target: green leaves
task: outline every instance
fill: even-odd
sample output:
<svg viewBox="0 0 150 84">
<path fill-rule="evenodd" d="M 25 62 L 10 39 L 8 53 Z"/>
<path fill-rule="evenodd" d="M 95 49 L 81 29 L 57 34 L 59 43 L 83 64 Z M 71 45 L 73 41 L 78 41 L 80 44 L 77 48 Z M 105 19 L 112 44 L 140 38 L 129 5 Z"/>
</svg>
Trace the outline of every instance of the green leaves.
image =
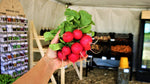
<svg viewBox="0 0 150 84">
<path fill-rule="evenodd" d="M 74 17 L 72 16 L 67 16 L 66 19 L 68 21 L 70 21 L 74 19 Z"/>
<path fill-rule="evenodd" d="M 49 46 L 52 50 L 56 51 L 57 50 L 61 50 L 64 45 L 63 43 L 58 43 L 56 44 L 50 44 Z"/>
<path fill-rule="evenodd" d="M 53 39 L 54 37 L 54 35 L 50 32 L 45 32 L 44 35 L 45 41 L 48 41 Z"/>
<path fill-rule="evenodd" d="M 65 32 L 69 31 L 72 32 L 73 32 L 74 28 L 73 30 L 74 26 L 73 23 L 66 21 L 65 22 Z"/>
<path fill-rule="evenodd" d="M 19 77 L 15 78 L 14 78 L 9 75 L 4 74 L 0 74 L 0 84 L 11 84 Z"/>
<path fill-rule="evenodd" d="M 95 36 L 95 32 L 92 31 L 92 37 Z"/>
<path fill-rule="evenodd" d="M 80 10 L 79 13 L 81 17 L 80 20 L 80 27 L 86 26 L 90 24 L 91 24 L 92 20 L 92 16 L 87 12 L 83 10 Z"/>
<path fill-rule="evenodd" d="M 92 25 L 96 25 L 95 24 L 92 20 L 92 16 L 87 12 L 83 10 L 81 10 L 78 12 L 74 10 L 72 10 L 68 8 L 69 9 L 66 9 L 65 13 L 64 13 L 66 17 L 66 21 L 63 21 L 56 29 L 49 31 L 51 32 L 46 32 L 44 35 L 45 41 L 51 41 L 59 30 L 61 30 L 59 35 L 59 39 L 60 43 L 54 44 L 50 44 L 49 47 L 53 50 L 61 50 L 61 49 L 64 45 L 68 46 L 72 47 L 70 46 L 77 40 L 71 41 L 73 42 L 65 43 L 62 39 L 62 35 L 66 32 L 68 31 L 73 32 L 73 30 L 78 29 L 79 29 L 84 33 L 89 33 L 93 35 L 94 35 L 94 31 L 93 33 L 91 30 Z"/>
<path fill-rule="evenodd" d="M 79 13 L 77 11 L 69 9 L 66 9 L 65 14 L 65 16 L 72 16 L 76 19 L 79 19 L 80 17 Z"/>
<path fill-rule="evenodd" d="M 61 43 L 65 44 L 65 42 L 61 39 L 59 39 Z"/>
<path fill-rule="evenodd" d="M 89 25 L 86 27 L 81 29 L 81 30 L 83 33 L 87 33 L 91 31 L 91 25 Z"/>
</svg>

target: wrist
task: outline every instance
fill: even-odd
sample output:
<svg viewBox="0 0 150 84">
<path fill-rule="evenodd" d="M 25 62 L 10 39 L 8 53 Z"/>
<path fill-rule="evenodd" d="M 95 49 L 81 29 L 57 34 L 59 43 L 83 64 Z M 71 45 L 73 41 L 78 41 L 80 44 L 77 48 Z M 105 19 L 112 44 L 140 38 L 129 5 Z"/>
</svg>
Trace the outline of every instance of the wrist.
<svg viewBox="0 0 150 84">
<path fill-rule="evenodd" d="M 43 57 L 43 58 L 47 67 L 49 68 L 47 69 L 53 70 L 51 71 L 55 72 L 55 67 L 54 58 L 50 58 L 46 56 Z"/>
</svg>

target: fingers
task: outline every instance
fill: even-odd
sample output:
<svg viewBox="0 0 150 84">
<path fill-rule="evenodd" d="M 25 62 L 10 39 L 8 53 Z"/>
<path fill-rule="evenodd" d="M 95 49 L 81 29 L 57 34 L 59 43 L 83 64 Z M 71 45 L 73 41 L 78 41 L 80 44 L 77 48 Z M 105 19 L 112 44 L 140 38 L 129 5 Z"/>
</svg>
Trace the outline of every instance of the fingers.
<svg viewBox="0 0 150 84">
<path fill-rule="evenodd" d="M 53 44 L 58 43 L 59 39 L 59 36 L 60 30 L 59 30 L 52 41 L 51 40 L 51 44 Z"/>
<path fill-rule="evenodd" d="M 70 63 L 72 63 L 68 60 L 63 62 L 63 66 L 65 66 L 69 64 Z"/>
</svg>

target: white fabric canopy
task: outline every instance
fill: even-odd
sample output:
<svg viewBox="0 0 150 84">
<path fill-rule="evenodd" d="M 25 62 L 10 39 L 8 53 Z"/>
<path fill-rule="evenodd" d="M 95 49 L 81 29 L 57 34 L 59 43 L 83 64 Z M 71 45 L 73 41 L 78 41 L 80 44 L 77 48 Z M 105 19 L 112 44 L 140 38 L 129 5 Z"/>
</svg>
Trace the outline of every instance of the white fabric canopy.
<svg viewBox="0 0 150 84">
<path fill-rule="evenodd" d="M 20 0 L 21 3 L 24 9 L 24 11 L 28 19 L 29 20 L 33 20 L 35 25 L 37 29 L 37 31 L 39 34 L 41 27 L 45 27 L 56 28 L 58 24 L 62 21 L 64 17 L 63 17 L 65 9 L 65 6 L 63 4 L 57 3 L 53 1 L 47 0 Z"/>
</svg>

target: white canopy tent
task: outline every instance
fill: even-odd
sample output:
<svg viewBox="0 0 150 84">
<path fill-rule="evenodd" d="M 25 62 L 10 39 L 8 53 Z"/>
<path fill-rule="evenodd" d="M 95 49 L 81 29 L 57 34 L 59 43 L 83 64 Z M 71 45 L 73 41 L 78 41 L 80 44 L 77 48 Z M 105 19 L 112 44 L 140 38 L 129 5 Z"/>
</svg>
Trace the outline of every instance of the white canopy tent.
<svg viewBox="0 0 150 84">
<path fill-rule="evenodd" d="M 150 0 L 107 0 L 19 0 L 21 3 L 24 9 L 24 11 L 28 20 L 33 20 L 39 34 L 40 29 L 42 26 L 47 27 L 56 28 L 58 24 L 60 24 L 64 19 L 64 12 L 66 8 L 65 5 L 66 3 L 70 3 L 72 4 L 69 8 L 77 10 L 83 10 L 81 9 L 88 11 L 93 17 L 93 19 L 96 25 L 91 28 L 95 31 L 100 32 L 107 32 L 126 33 L 132 33 L 134 36 L 134 59 L 136 58 L 137 46 L 139 30 L 140 14 L 142 10 L 149 10 L 150 8 Z M 132 61 L 135 63 L 135 60 Z"/>
</svg>

